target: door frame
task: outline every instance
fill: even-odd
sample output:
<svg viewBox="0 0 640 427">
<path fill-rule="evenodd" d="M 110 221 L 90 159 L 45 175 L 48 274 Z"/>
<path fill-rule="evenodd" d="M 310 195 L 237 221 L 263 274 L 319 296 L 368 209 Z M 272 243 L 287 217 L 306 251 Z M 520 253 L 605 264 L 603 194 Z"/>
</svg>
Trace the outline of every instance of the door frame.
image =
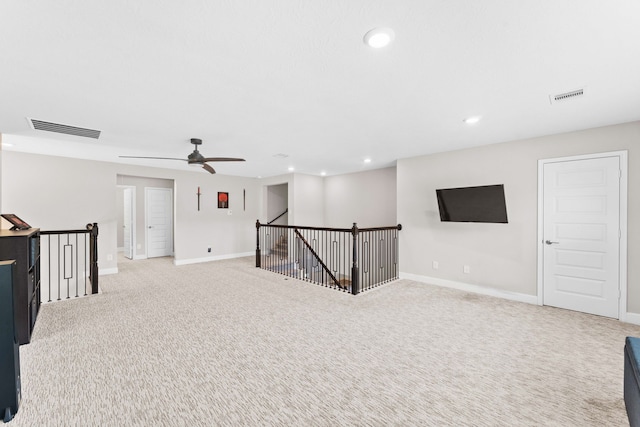
<svg viewBox="0 0 640 427">
<path fill-rule="evenodd" d="M 174 247 L 175 241 L 174 243 L 175 238 L 174 233 L 175 232 L 174 215 L 175 204 L 174 195 L 175 193 L 173 188 L 153 187 L 144 187 L 145 193 L 144 203 L 145 213 L 144 218 L 145 240 L 145 250 L 146 254 L 145 257 L 149 259 L 149 244 L 148 221 L 149 208 L 148 195 L 148 190 L 158 190 L 169 191 L 171 198 L 171 207 L 169 211 L 170 218 L 169 219 L 169 224 L 171 224 L 170 242 L 171 250 L 170 254 L 166 256 L 174 257 L 175 255 Z"/>
<path fill-rule="evenodd" d="M 544 212 L 544 168 L 545 164 L 569 161 L 585 160 L 609 157 L 618 157 L 620 166 L 619 194 L 620 198 L 619 211 L 619 260 L 618 264 L 619 272 L 619 300 L 618 319 L 625 322 L 627 318 L 627 235 L 628 171 L 628 150 L 606 152 L 538 160 L 538 222 L 537 245 L 537 297 L 538 305 L 544 305 L 543 291 L 544 271 L 544 258 L 543 254 L 544 248 L 543 238 Z"/>
<path fill-rule="evenodd" d="M 123 190 L 123 197 L 127 198 L 126 197 L 126 190 L 131 190 L 131 222 L 130 226 L 131 232 L 131 237 L 130 241 L 131 249 L 131 260 L 136 259 L 136 202 L 136 187 L 129 185 L 119 185 Z"/>
</svg>

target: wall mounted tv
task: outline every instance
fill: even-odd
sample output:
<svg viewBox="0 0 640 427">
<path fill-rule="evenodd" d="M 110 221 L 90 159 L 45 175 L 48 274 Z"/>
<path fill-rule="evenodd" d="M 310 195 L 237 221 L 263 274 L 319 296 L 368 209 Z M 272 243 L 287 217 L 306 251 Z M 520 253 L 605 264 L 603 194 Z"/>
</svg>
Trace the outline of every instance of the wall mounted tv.
<svg viewBox="0 0 640 427">
<path fill-rule="evenodd" d="M 440 216 L 441 221 L 448 222 L 469 222 L 492 223 L 507 223 L 507 215 L 505 198 L 504 193 L 504 185 L 495 185 L 441 189 L 436 190 Z"/>
</svg>

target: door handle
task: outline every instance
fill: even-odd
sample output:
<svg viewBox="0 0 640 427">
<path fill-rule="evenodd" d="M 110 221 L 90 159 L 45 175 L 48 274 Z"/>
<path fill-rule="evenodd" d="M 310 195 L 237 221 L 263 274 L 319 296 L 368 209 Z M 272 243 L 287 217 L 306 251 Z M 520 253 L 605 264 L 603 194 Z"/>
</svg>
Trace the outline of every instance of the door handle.
<svg viewBox="0 0 640 427">
<path fill-rule="evenodd" d="M 148 226 L 149 229 L 154 228 L 152 226 Z"/>
<path fill-rule="evenodd" d="M 559 244 L 559 242 L 555 241 L 545 240 L 545 242 L 544 243 L 548 245 L 557 244 Z"/>
</svg>

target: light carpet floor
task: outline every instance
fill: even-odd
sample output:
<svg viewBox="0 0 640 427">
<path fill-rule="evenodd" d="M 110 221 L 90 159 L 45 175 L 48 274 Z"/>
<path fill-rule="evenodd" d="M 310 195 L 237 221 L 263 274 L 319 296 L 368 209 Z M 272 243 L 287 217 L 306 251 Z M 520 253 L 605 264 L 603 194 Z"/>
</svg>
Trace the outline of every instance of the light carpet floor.
<svg viewBox="0 0 640 427">
<path fill-rule="evenodd" d="M 356 297 L 254 268 L 253 257 L 184 266 L 173 266 L 171 258 L 121 262 L 118 275 L 101 276 L 102 294 L 70 301 L 43 305 L 31 343 L 21 347 L 23 404 L 10 426 L 502 426 L 628 426 L 623 399 L 623 349 L 625 335 L 640 336 L 640 327 L 609 319 L 568 311 L 513 302 L 400 279 Z"/>
</svg>

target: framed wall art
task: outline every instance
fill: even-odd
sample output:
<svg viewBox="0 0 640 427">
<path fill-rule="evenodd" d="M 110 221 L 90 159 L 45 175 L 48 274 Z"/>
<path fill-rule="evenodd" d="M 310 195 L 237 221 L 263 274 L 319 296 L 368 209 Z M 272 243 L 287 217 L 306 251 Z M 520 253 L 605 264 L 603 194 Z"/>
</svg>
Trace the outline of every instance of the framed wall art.
<svg viewBox="0 0 640 427">
<path fill-rule="evenodd" d="M 22 230 L 31 229 L 30 225 L 18 217 L 14 214 L 2 214 L 1 216 L 5 219 L 12 224 L 11 230 Z"/>
<path fill-rule="evenodd" d="M 217 196 L 218 204 L 218 208 L 227 209 L 229 208 L 229 193 L 227 192 L 218 192 L 218 198 Z"/>
</svg>

